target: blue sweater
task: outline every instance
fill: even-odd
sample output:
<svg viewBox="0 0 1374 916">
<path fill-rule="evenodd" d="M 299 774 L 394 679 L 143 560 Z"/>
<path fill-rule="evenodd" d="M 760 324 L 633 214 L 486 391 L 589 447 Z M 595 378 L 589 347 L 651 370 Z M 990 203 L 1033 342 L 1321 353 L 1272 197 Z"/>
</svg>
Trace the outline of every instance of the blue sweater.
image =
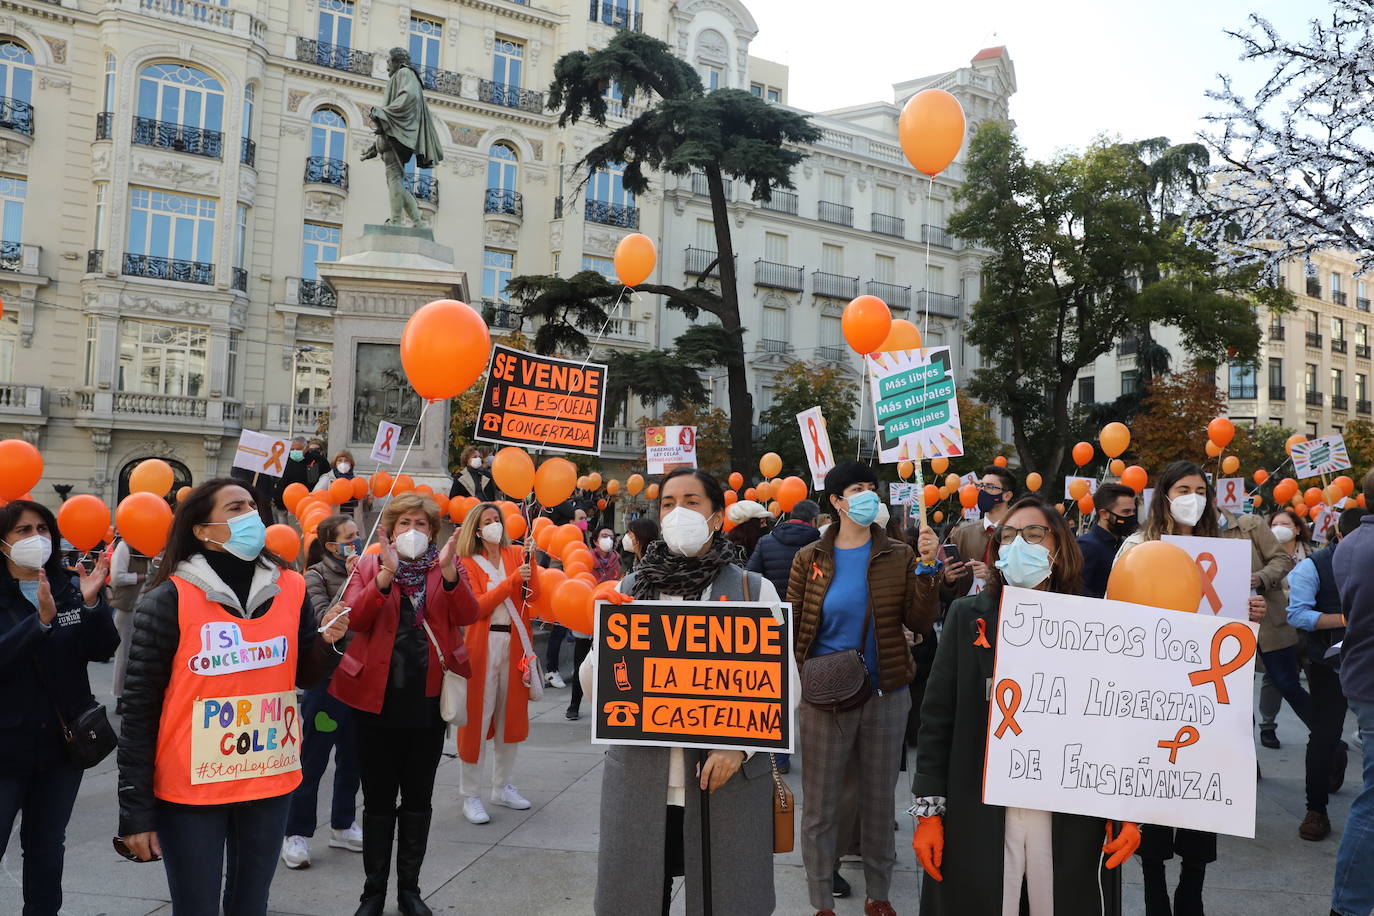
<svg viewBox="0 0 1374 916">
<path fill-rule="evenodd" d="M 876 632 L 870 619 L 865 640 L 861 647 L 865 624 L 871 615 L 867 574 L 872 545 L 872 540 L 859 547 L 834 550 L 835 573 L 824 599 L 819 627 L 812 649 L 812 656 L 857 649 L 861 649 L 872 683 L 879 683 Z"/>
<path fill-rule="evenodd" d="M 1084 595 L 1093 598 L 1104 598 L 1109 577 L 1121 540 L 1108 532 L 1099 524 L 1094 524 L 1091 528 L 1077 539 L 1083 556 L 1082 582 Z"/>
<path fill-rule="evenodd" d="M 1335 552 L 1332 566 L 1340 593 L 1342 609 L 1347 618 L 1348 624 L 1342 648 L 1340 674 L 1343 691 L 1348 699 L 1359 703 L 1374 704 L 1374 515 L 1366 515 L 1358 528 L 1342 539 Z"/>
</svg>

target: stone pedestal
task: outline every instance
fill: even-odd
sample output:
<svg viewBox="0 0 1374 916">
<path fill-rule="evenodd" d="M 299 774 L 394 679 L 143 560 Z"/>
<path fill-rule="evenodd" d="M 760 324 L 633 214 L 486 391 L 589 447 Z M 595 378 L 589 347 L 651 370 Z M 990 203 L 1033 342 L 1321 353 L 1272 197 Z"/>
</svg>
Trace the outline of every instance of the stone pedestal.
<svg viewBox="0 0 1374 916">
<path fill-rule="evenodd" d="M 411 442 L 423 404 L 408 384 L 400 362 L 399 344 L 405 321 L 422 305 L 441 298 L 467 299 L 466 273 L 456 269 L 453 250 L 435 242 L 430 229 L 367 224 L 361 237 L 349 241 L 338 261 L 318 263 L 318 273 L 337 293 L 334 329 L 333 368 L 328 448 L 330 455 L 345 447 L 353 452 L 360 472 L 370 473 L 375 469 L 369 455 L 379 419 L 402 424 L 401 446 Z M 447 402 L 431 405 L 404 471 L 413 476 L 448 476 L 449 408 Z M 389 470 L 397 473 L 402 452 L 401 448 Z"/>
</svg>

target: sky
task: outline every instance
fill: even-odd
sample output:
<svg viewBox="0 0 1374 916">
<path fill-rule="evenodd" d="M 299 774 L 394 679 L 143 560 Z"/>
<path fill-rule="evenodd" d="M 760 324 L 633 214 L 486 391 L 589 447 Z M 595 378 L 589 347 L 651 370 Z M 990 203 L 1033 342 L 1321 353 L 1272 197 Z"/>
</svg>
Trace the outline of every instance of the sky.
<svg viewBox="0 0 1374 916">
<path fill-rule="evenodd" d="M 1325 0 L 981 0 L 937 5 L 926 0 L 852 0 L 843 7 L 797 0 L 743 0 L 760 26 L 749 53 L 789 65 L 789 104 L 814 112 L 879 100 L 892 101 L 892 83 L 962 67 L 981 48 L 1005 44 L 1015 68 L 1018 88 L 1010 102 L 1019 137 L 1033 158 L 1047 158 L 1062 149 L 1081 149 L 1102 133 L 1130 140 L 1165 135 L 1176 143 L 1191 140 L 1204 125 L 1201 116 L 1217 107 L 1203 92 L 1220 86 L 1218 73 L 1230 74 L 1240 89 L 1256 86 L 1268 73 L 1267 64 L 1240 62 L 1240 43 L 1223 32 L 1245 26 L 1252 11 L 1270 20 L 1285 38 L 1305 38 L 1309 19 L 1328 10 Z M 800 7 L 828 11 L 824 16 L 797 15 Z"/>
</svg>

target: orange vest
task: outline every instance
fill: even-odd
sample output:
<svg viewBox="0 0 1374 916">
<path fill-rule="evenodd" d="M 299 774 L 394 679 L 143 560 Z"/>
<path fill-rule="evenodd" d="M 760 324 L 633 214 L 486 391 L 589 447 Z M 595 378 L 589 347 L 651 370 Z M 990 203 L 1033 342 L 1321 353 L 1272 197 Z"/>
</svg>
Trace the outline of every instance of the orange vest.
<svg viewBox="0 0 1374 916">
<path fill-rule="evenodd" d="M 171 577 L 178 594 L 180 637 L 162 707 L 154 768 L 154 795 L 160 799 L 178 804 L 215 805 L 282 796 L 301 783 L 300 759 L 302 727 L 295 689 L 298 650 L 297 637 L 305 587 L 301 574 L 283 569 L 277 581 L 280 591 L 265 614 L 248 621 L 208 599 L 200 588 L 176 576 Z"/>
</svg>

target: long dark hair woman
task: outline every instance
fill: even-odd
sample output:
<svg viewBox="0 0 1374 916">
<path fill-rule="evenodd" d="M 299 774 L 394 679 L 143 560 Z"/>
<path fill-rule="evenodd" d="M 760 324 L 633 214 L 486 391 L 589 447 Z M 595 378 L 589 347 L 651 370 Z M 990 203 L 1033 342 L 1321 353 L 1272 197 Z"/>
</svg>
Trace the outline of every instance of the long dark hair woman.
<svg viewBox="0 0 1374 916">
<path fill-rule="evenodd" d="M 252 916 L 265 913 L 291 794 L 301 781 L 301 720 L 294 688 L 313 684 L 323 669 L 329 649 L 347 630 L 341 606 L 334 606 L 321 640 L 302 577 L 265 548 L 265 528 L 253 497 L 240 481 L 224 478 L 201 483 L 178 505 L 158 572 L 135 613 L 119 753 L 120 853 L 141 861 L 163 857 L 174 911 Z"/>
<path fill-rule="evenodd" d="M 8 711 L 0 727 L 0 857 L 4 852 L 16 818 L 21 818 L 24 913 L 56 914 L 62 906 L 62 881 L 66 829 L 84 772 L 83 766 L 68 756 L 62 727 L 96 705 L 89 685 L 88 663 L 109 661 L 119 642 L 110 607 L 101 596 L 108 564 L 102 555 L 89 572 L 76 577 L 67 572 L 54 545 L 62 541 L 56 521 L 47 508 L 35 502 L 17 499 L 0 509 L 0 673 L 0 707 Z"/>
<path fill-rule="evenodd" d="M 930 916 L 1018 912 L 1023 893 L 1029 898 L 1031 914 L 1054 913 L 1058 916 L 1101 916 L 1105 903 L 1097 894 L 1099 861 L 1110 824 L 1098 818 L 988 805 L 981 801 L 989 712 L 988 679 L 996 652 L 1002 592 L 1004 585 L 1070 595 L 1081 594 L 1082 555 L 1074 534 L 1059 512 L 1034 495 L 1014 502 L 994 533 L 995 569 L 981 593 L 953 601 L 949 608 L 923 702 L 912 791 L 917 800 L 911 811 L 919 820 L 912 843 L 918 859 L 932 880 L 923 881 L 921 913 Z M 1130 823 L 1111 835 L 1109 867 L 1117 867 L 1131 855 L 1140 839 L 1137 826 Z"/>
<path fill-rule="evenodd" d="M 710 792 L 713 911 L 738 916 L 763 916 L 774 911 L 772 786 L 768 753 L 614 745 L 607 749 L 601 798 L 598 874 L 594 911 L 600 915 L 668 913 L 674 877 L 685 874 L 688 913 L 702 912 L 700 793 Z M 746 573 L 739 548 L 721 534 L 726 506 L 722 487 L 711 475 L 697 469 L 677 469 L 661 482 L 659 501 L 661 538 L 645 545 L 638 566 L 621 581 L 620 591 L 639 599 L 659 602 L 741 600 L 779 602 L 774 585 L 756 573 Z M 584 691 L 590 694 L 594 667 L 590 656 L 580 669 Z"/>
</svg>

